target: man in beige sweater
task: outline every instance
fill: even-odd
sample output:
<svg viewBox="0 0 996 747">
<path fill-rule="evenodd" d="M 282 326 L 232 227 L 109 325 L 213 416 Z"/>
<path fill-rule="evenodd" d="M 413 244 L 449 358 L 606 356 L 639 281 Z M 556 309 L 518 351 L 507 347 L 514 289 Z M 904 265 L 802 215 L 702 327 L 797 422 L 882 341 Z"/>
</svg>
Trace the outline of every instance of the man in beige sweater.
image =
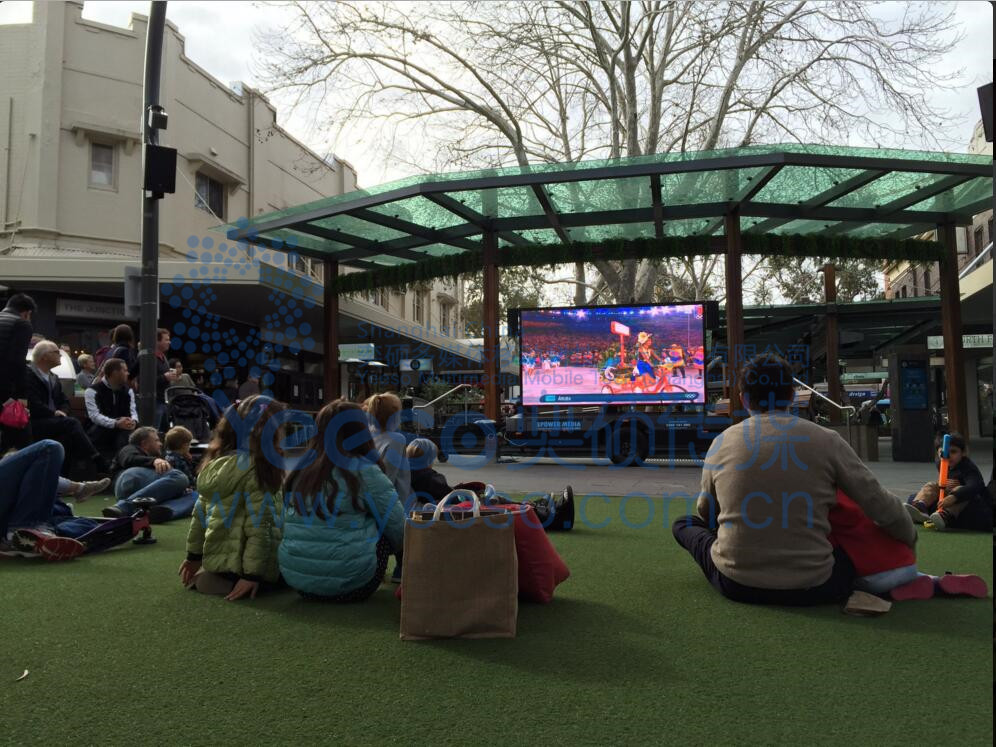
<svg viewBox="0 0 996 747">
<path fill-rule="evenodd" d="M 835 503 L 838 487 L 887 533 L 912 547 L 917 533 L 899 498 L 886 491 L 840 435 L 789 412 L 794 390 L 791 367 L 782 359 L 765 353 L 750 360 L 742 371 L 742 404 L 751 417 L 725 430 L 708 451 L 703 468 L 697 515 L 678 519 L 672 527 L 676 540 L 693 555 L 711 584 L 726 597 L 739 602 L 796 605 L 820 604 L 846 599 L 856 574 L 846 553 L 830 546 L 828 512 Z"/>
</svg>

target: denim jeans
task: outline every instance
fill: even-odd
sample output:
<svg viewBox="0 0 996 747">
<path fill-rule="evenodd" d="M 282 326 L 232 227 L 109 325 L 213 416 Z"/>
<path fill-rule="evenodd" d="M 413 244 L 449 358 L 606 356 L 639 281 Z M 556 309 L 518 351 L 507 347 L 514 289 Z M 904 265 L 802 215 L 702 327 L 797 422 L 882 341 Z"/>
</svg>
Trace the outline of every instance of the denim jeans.
<svg viewBox="0 0 996 747">
<path fill-rule="evenodd" d="M 874 594 L 884 594 L 899 586 L 910 583 L 920 575 L 915 564 L 857 578 L 855 582 L 855 588 Z"/>
<path fill-rule="evenodd" d="M 119 500 L 115 506 L 128 514 L 137 510 L 133 500 L 140 497 L 150 497 L 155 499 L 158 504 L 166 506 L 173 510 L 174 518 L 181 518 L 191 515 L 197 494 L 185 492 L 189 484 L 188 478 L 178 470 L 170 470 L 160 475 L 150 468 L 133 467 L 125 470 L 116 479 L 114 489 L 115 495 Z"/>
<path fill-rule="evenodd" d="M 50 522 L 57 489 L 60 470 L 64 459 L 64 450 L 61 444 L 53 440 L 42 440 L 0 460 L 0 523 L 0 541 L 11 530 L 31 527 Z"/>
</svg>

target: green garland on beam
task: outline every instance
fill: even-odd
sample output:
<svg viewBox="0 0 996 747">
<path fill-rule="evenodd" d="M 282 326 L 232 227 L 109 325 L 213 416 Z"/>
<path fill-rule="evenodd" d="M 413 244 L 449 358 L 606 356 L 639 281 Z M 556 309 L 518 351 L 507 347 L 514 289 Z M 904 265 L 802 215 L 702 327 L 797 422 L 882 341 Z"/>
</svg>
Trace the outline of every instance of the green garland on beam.
<svg viewBox="0 0 996 747">
<path fill-rule="evenodd" d="M 598 242 L 577 242 L 570 244 L 535 244 L 506 246 L 499 250 L 499 266 L 550 266 L 577 262 L 618 261 L 635 258 L 661 259 L 722 253 L 722 237 L 691 236 L 665 238 L 616 239 Z M 756 255 L 868 260 L 907 260 L 921 262 L 941 261 L 943 257 L 942 245 L 934 241 L 854 238 L 843 236 L 756 234 L 745 233 L 742 237 L 743 254 Z M 334 283 L 335 292 L 346 295 L 365 292 L 379 288 L 402 289 L 415 283 L 479 272 L 483 266 L 482 251 L 468 251 L 367 271 L 337 276 Z"/>
</svg>

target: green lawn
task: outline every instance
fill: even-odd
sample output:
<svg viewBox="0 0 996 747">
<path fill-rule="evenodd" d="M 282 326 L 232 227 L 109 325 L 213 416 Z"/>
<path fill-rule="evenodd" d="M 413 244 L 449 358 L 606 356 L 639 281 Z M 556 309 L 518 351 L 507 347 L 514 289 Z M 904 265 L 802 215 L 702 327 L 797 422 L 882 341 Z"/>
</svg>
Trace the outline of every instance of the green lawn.
<svg viewBox="0 0 996 747">
<path fill-rule="evenodd" d="M 387 585 L 363 605 L 335 606 L 307 602 L 288 590 L 248 603 L 231 603 L 182 590 L 177 576 L 186 526 L 157 527 L 158 545 L 125 548 L 63 564 L 13 560 L 0 562 L 3 620 L 0 658 L 0 743 L 147 744 L 291 743 L 306 740 L 340 744 L 623 743 L 676 742 L 712 744 L 843 741 L 886 744 L 992 743 L 992 600 L 936 600 L 898 604 L 882 619 L 851 618 L 832 607 L 809 610 L 757 608 L 726 602 L 708 586 L 691 560 L 675 545 L 660 513 L 647 529 L 627 529 L 619 519 L 619 505 L 594 501 L 587 508 L 592 522 L 611 516 L 609 527 L 553 536 L 573 574 L 549 606 L 521 605 L 518 639 L 406 643 L 398 639 L 399 604 Z M 921 568 L 927 572 L 974 571 L 993 584 L 990 536 L 923 533 L 920 542 Z M 627 514 L 638 524 L 640 510 L 632 503 Z"/>
</svg>

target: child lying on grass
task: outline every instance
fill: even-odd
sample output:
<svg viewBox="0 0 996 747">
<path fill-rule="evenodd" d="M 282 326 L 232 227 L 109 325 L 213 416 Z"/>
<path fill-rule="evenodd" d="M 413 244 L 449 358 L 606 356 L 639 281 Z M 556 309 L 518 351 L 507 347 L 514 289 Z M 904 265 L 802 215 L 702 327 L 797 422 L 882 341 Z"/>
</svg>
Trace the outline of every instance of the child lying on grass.
<svg viewBox="0 0 996 747">
<path fill-rule="evenodd" d="M 987 597 L 988 591 L 985 581 L 977 575 L 947 574 L 940 576 L 929 576 L 918 571 L 914 551 L 905 544 L 893 538 L 867 517 L 858 505 L 838 489 L 837 503 L 829 512 L 831 531 L 829 538 L 834 547 L 840 546 L 851 560 L 857 573 L 855 589 L 881 596 L 887 596 L 896 601 L 931 598 L 936 593 L 953 596 Z"/>
</svg>

